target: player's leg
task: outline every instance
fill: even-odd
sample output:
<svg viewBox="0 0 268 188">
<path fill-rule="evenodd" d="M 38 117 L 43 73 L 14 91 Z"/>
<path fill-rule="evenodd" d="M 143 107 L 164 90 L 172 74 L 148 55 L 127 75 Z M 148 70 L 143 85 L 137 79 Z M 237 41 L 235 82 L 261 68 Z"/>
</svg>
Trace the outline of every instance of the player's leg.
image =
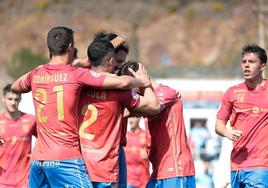
<svg viewBox="0 0 268 188">
<path fill-rule="evenodd" d="M 89 188 L 93 188 L 93 186 L 91 182 L 83 160 L 79 158 L 79 159 L 64 160 L 56 161 L 51 160 L 45 161 L 44 160 L 43 166 L 45 169 L 48 178 L 49 184 L 50 182 L 51 187 L 78 187 Z"/>
<path fill-rule="evenodd" d="M 251 170 L 242 170 L 240 176 L 240 180 L 245 186 L 245 188 L 256 188 L 254 187 L 263 188 L 267 188 L 268 186 L 268 169 L 255 169 Z"/>
<path fill-rule="evenodd" d="M 42 166 L 42 161 L 32 160 L 30 164 L 29 184 L 29 188 L 37 188 L 35 187 L 42 188 L 50 188 L 49 182 L 48 181 L 46 175 Z"/>
<path fill-rule="evenodd" d="M 125 154 L 123 146 L 120 146 L 119 153 L 119 188 L 126 188 L 127 186 L 127 168 Z"/>
</svg>

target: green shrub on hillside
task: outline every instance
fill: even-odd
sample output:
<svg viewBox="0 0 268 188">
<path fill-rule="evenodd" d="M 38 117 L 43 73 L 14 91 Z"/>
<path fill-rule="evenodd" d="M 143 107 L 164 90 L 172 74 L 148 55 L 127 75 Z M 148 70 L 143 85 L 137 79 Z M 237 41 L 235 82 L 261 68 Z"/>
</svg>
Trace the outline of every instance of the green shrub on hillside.
<svg viewBox="0 0 268 188">
<path fill-rule="evenodd" d="M 31 49 L 23 47 L 16 51 L 13 55 L 10 63 L 6 65 L 6 68 L 8 75 L 15 79 L 26 73 L 39 65 L 46 63 L 48 60 L 44 55 L 37 53 L 33 53 L 31 50 Z"/>
</svg>

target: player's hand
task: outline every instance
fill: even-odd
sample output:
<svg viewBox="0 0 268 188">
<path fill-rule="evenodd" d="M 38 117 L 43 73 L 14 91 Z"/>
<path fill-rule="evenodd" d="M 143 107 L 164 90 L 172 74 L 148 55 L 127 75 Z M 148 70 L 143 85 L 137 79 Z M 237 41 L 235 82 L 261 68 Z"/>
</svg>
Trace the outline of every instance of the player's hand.
<svg viewBox="0 0 268 188">
<path fill-rule="evenodd" d="M 148 74 L 146 70 L 143 65 L 139 63 L 139 68 L 136 73 L 134 70 L 133 70 L 129 68 L 129 70 L 136 79 L 138 79 L 144 83 L 144 87 L 148 87 L 151 86 L 150 76 Z"/>
<path fill-rule="evenodd" d="M 90 63 L 87 57 L 85 58 L 79 58 L 75 59 L 72 63 L 73 66 L 86 68 L 90 68 Z"/>
<path fill-rule="evenodd" d="M 236 141 L 238 139 L 242 136 L 242 131 L 238 130 L 228 130 L 226 137 L 233 141 Z"/>
</svg>

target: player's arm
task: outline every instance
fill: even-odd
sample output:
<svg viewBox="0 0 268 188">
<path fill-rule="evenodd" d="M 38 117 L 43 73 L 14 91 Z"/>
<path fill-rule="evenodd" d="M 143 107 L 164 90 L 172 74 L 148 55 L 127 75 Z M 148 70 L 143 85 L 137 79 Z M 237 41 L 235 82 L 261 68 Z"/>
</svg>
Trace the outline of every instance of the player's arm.
<svg viewBox="0 0 268 188">
<path fill-rule="evenodd" d="M 107 75 L 104 80 L 103 82 L 102 89 L 131 89 L 137 87 L 148 87 L 149 84 L 150 86 L 150 82 L 147 78 L 147 80 L 142 79 L 144 80 L 138 78 L 134 78 L 130 76 L 121 76 L 111 75 Z"/>
<path fill-rule="evenodd" d="M 11 87 L 12 91 L 16 92 L 17 93 L 25 93 L 30 91 L 30 89 L 29 84 L 30 84 L 27 79 L 29 75 L 32 72 L 29 72 L 25 74 L 20 77 L 14 82 L 13 82 Z"/>
<path fill-rule="evenodd" d="M 141 113 L 145 115 L 153 115 L 157 114 L 161 111 L 161 107 L 160 102 L 156 96 L 153 91 L 150 87 L 146 87 L 144 91 L 144 95 L 142 96 L 140 96 L 140 102 L 133 110 Z"/>
<path fill-rule="evenodd" d="M 145 69 L 141 64 L 137 72 L 132 71 L 134 70 L 128 69 L 133 72 L 134 73 L 132 73 L 134 77 L 125 75 L 120 76 L 114 75 L 107 75 L 104 80 L 102 88 L 105 89 L 130 89 L 140 87 L 147 87 L 151 85 L 151 82 L 146 70 Z"/>
<path fill-rule="evenodd" d="M 233 141 L 237 140 L 241 135 L 242 137 L 242 132 L 239 130 L 235 130 L 229 129 L 226 127 L 227 121 L 225 120 L 217 119 L 216 121 L 215 132 L 219 135 L 225 137 L 226 137 Z"/>
</svg>

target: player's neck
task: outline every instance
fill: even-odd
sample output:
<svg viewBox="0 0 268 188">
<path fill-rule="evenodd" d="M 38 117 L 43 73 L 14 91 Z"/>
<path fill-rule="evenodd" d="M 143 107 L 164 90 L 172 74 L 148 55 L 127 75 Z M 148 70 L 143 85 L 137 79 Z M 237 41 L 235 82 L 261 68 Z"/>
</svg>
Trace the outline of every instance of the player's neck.
<svg viewBox="0 0 268 188">
<path fill-rule="evenodd" d="M 138 127 L 133 127 L 135 128 L 130 128 L 130 130 L 133 134 L 134 133 L 140 128 Z"/>
<path fill-rule="evenodd" d="M 6 118 L 14 120 L 18 119 L 22 114 L 22 112 L 18 110 L 19 111 L 12 112 L 8 112 L 10 111 L 5 110 L 3 114 Z"/>
<path fill-rule="evenodd" d="M 246 80 L 246 84 L 248 88 L 253 89 L 257 89 L 263 86 L 264 86 L 265 82 L 265 79 L 261 78 L 262 79 L 252 80 Z"/>
<path fill-rule="evenodd" d="M 50 60 L 49 64 L 64 64 L 62 63 L 66 64 L 69 64 L 71 61 L 68 56 L 67 54 L 63 54 L 65 55 L 52 56 L 51 60 Z"/>
</svg>

